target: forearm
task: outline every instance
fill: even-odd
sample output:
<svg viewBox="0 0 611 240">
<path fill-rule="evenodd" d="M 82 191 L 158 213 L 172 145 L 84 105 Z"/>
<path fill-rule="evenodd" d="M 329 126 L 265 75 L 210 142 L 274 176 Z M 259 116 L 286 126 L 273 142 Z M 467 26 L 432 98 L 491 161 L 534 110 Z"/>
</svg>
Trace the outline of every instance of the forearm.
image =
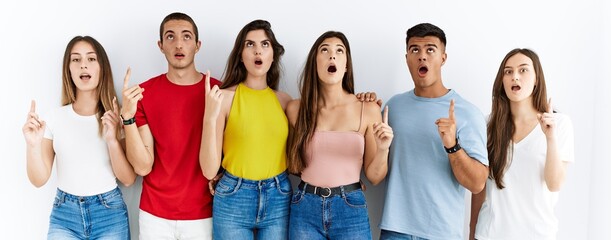
<svg viewBox="0 0 611 240">
<path fill-rule="evenodd" d="M 133 168 L 127 159 L 124 151 L 119 142 L 115 139 L 114 141 L 107 142 L 107 146 L 110 158 L 112 168 L 115 175 L 120 182 L 126 186 L 129 186 L 134 183 L 136 176 Z"/>
<path fill-rule="evenodd" d="M 544 170 L 544 178 L 549 191 L 554 192 L 559 191 L 561 186 L 564 181 L 565 177 L 565 165 L 560 158 L 557 147 L 556 140 L 552 137 L 547 140 L 547 145 L 546 160 Z"/>
<path fill-rule="evenodd" d="M 135 124 L 134 124 L 124 126 L 126 146 L 126 154 L 128 162 L 131 164 L 135 172 L 136 173 L 141 176 L 146 176 L 152 169 L 154 158 L 150 151 L 153 151 L 153 149 L 148 150 L 153 146 L 146 146 Z"/>
<path fill-rule="evenodd" d="M 204 120 L 203 125 L 201 146 L 200 147 L 199 158 L 200 166 L 205 177 L 210 180 L 216 176 L 220 167 L 221 161 L 221 157 L 219 151 L 221 143 L 218 142 L 217 129 L 217 125 L 215 120 Z"/>
<path fill-rule="evenodd" d="M 377 149 L 376 153 L 373 159 L 369 165 L 365 167 L 365 172 L 366 176 L 370 182 L 374 185 L 378 184 L 384 179 L 387 174 L 388 168 L 388 161 L 389 149 L 388 148 L 384 149 Z"/>
<path fill-rule="evenodd" d="M 473 193 L 478 193 L 483 190 L 485 186 L 485 182 L 488 176 L 488 168 L 484 165 L 478 161 L 472 158 L 466 153 L 464 149 L 462 149 L 454 153 L 448 154 L 449 159 L 452 170 L 455 176 L 459 183 Z"/>
<path fill-rule="evenodd" d="M 30 181 L 35 187 L 40 187 L 44 185 L 48 180 L 51 174 L 52 166 L 43 161 L 42 152 L 42 148 L 41 144 L 36 146 L 27 146 L 26 148 L 27 174 Z"/>
<path fill-rule="evenodd" d="M 476 227 L 478 220 L 480 210 L 486 197 L 486 189 L 484 186 L 484 188 L 480 193 L 476 194 L 472 194 L 471 205 L 470 226 L 469 240 L 473 240 L 474 239 Z"/>
</svg>

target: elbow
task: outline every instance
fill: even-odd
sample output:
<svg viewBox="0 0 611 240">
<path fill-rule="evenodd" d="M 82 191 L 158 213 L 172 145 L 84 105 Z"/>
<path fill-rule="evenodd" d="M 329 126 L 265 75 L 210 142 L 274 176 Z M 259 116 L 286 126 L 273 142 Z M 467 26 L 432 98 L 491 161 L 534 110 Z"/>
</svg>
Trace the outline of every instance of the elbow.
<svg viewBox="0 0 611 240">
<path fill-rule="evenodd" d="M 34 187 L 39 188 L 45 185 L 48 179 L 48 178 L 46 179 L 34 177 L 28 176 L 29 178 L 29 180 Z"/>
<path fill-rule="evenodd" d="M 559 192 L 561 187 L 561 184 L 559 183 L 552 183 L 546 182 L 546 185 L 549 191 L 552 192 Z"/>
<path fill-rule="evenodd" d="M 211 180 L 217 175 L 217 171 L 206 171 L 203 167 L 202 170 L 203 174 L 206 179 Z"/>
<path fill-rule="evenodd" d="M 35 186 L 36 188 L 40 188 L 45 185 L 46 181 L 42 181 L 30 180 L 30 181 L 34 187 Z"/>
<path fill-rule="evenodd" d="M 472 194 L 478 194 L 484 190 L 485 186 L 485 180 L 480 183 L 476 184 L 473 185 L 475 186 L 470 187 L 469 190 L 470 192 L 471 190 Z"/>
<path fill-rule="evenodd" d="M 367 175 L 367 178 L 371 184 L 375 186 L 381 183 L 384 179 L 386 175 L 385 171 L 384 173 L 374 174 Z"/>
<path fill-rule="evenodd" d="M 136 174 L 143 177 L 147 175 L 151 172 L 152 168 L 153 167 L 144 167 L 142 168 L 135 168 L 134 170 Z"/>
<path fill-rule="evenodd" d="M 129 187 L 135 183 L 136 178 L 135 174 L 134 176 L 131 176 L 126 179 L 120 179 L 121 183 L 126 187 Z"/>
</svg>

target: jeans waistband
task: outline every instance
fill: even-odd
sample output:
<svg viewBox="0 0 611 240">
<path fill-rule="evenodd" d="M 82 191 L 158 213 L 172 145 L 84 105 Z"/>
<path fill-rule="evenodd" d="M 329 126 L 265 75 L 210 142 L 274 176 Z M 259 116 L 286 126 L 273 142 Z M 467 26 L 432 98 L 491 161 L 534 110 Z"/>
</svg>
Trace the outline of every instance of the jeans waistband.
<svg viewBox="0 0 611 240">
<path fill-rule="evenodd" d="M 224 177 L 226 177 L 232 180 L 240 182 L 243 187 L 257 187 L 267 185 L 274 183 L 279 184 L 283 181 L 288 180 L 288 173 L 285 171 L 273 177 L 261 180 L 252 180 L 239 177 L 235 176 L 231 174 L 227 171 L 224 171 Z"/>
<path fill-rule="evenodd" d="M 58 188 L 57 191 L 56 197 L 62 200 L 63 201 L 82 202 L 82 203 L 86 202 L 101 201 L 112 198 L 116 196 L 121 196 L 122 194 L 119 188 L 117 187 L 112 190 L 107 192 L 95 195 L 89 196 L 81 196 L 73 195 L 63 191 L 62 190 Z"/>
<path fill-rule="evenodd" d="M 342 194 L 342 192 L 346 193 L 361 189 L 361 183 L 357 182 L 350 184 L 331 188 L 327 187 L 320 187 L 312 185 L 309 184 L 303 181 L 301 181 L 298 187 L 298 188 L 303 190 L 305 193 L 309 193 L 317 195 L 323 197 L 329 197 Z"/>
</svg>

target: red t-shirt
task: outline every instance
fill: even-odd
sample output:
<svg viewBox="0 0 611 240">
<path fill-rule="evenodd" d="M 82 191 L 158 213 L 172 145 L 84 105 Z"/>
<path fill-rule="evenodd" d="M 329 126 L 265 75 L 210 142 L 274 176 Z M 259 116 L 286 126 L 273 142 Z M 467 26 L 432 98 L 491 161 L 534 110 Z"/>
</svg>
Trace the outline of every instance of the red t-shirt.
<svg viewBox="0 0 611 240">
<path fill-rule="evenodd" d="M 203 73 L 201 82 L 187 86 L 174 84 L 168 80 L 166 74 L 162 74 L 139 85 L 144 88 L 143 99 L 137 104 L 136 121 L 137 126 L 148 125 L 154 139 L 154 149 L 155 157 L 151 172 L 143 178 L 143 182 L 140 209 L 159 217 L 172 220 L 191 220 L 208 218 L 212 216 L 212 197 L 208 189 L 208 181 L 203 175 L 199 162 L 199 152 L 202 134 L 202 127 L 205 104 L 205 81 Z M 218 80 L 211 78 L 211 86 L 222 84 Z"/>
</svg>

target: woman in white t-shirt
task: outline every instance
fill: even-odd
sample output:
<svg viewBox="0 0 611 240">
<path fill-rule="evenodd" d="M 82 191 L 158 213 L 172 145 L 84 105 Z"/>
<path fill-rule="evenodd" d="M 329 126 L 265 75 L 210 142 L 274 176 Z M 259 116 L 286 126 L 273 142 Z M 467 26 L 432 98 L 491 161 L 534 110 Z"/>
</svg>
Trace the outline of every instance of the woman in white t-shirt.
<svg viewBox="0 0 611 240">
<path fill-rule="evenodd" d="M 573 126 L 568 116 L 553 111 L 551 100 L 547 100 L 545 79 L 538 56 L 530 49 L 514 49 L 507 54 L 500 65 L 493 87 L 492 111 L 487 128 L 490 169 L 490 177 L 487 181 L 485 190 L 478 194 L 474 194 L 472 198 L 471 229 L 470 239 L 486 240 L 491 239 L 535 239 L 540 240 L 555 239 L 558 228 L 558 222 L 554 214 L 554 207 L 557 201 L 558 193 L 564 181 L 568 163 L 574 161 Z"/>
<path fill-rule="evenodd" d="M 35 187 L 41 187 L 47 182 L 51 174 L 53 163 L 56 162 L 58 187 L 50 219 L 48 239 L 130 239 L 127 209 L 115 179 L 128 187 L 135 181 L 136 174 L 127 160 L 119 135 L 120 118 L 109 60 L 103 47 L 94 38 L 87 36 L 76 36 L 67 45 L 63 60 L 62 83 L 62 107 L 51 112 L 44 121 L 37 115 L 33 100 L 23 131 L 26 142 L 27 173 L 30 181 Z"/>
</svg>

